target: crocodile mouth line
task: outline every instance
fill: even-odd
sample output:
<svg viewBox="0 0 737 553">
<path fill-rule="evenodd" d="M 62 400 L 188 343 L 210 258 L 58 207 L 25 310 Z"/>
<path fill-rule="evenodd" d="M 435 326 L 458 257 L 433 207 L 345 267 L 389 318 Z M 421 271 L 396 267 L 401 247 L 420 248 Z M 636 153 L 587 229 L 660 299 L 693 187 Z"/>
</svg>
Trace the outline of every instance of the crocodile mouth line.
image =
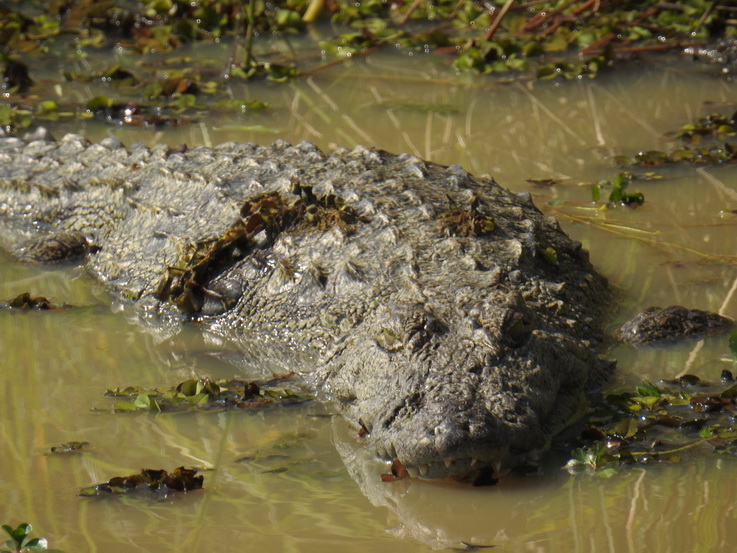
<svg viewBox="0 0 737 553">
<path fill-rule="evenodd" d="M 402 461 L 393 444 L 386 446 L 379 446 L 376 452 L 377 458 L 392 466 L 392 481 L 408 477 L 416 479 L 444 479 L 465 482 L 470 482 L 476 485 L 487 485 L 491 481 L 496 482 L 502 474 L 503 458 L 500 457 L 491 461 L 469 456 L 439 456 L 437 460 L 425 463 L 414 463 Z M 482 481 L 482 484 L 477 484 L 477 481 Z"/>
<path fill-rule="evenodd" d="M 382 474 L 382 481 L 391 482 L 407 478 L 435 480 L 437 471 L 449 473 L 444 479 L 464 483 L 469 483 L 475 486 L 485 486 L 497 484 L 502 473 L 502 461 L 498 460 L 491 463 L 480 461 L 475 458 L 456 459 L 448 458 L 432 463 L 419 465 L 405 464 L 396 458 L 390 461 L 384 458 L 385 462 L 390 463 L 391 467 L 391 474 Z M 452 470 L 455 465 L 465 466 L 463 470 L 458 472 Z"/>
</svg>

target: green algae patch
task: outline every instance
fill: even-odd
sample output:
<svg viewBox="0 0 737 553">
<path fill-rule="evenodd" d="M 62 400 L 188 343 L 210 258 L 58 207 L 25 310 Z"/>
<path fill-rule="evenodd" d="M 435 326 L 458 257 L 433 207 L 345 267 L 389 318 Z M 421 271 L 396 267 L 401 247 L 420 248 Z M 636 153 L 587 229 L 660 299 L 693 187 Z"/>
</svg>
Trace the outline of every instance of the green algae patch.
<svg viewBox="0 0 737 553">
<path fill-rule="evenodd" d="M 3 530 L 11 538 L 3 544 L 10 550 L 0 549 L 0 553 L 24 553 L 28 552 L 35 553 L 40 553 L 48 550 L 48 543 L 47 539 L 42 537 L 38 538 L 31 538 L 32 525 L 28 523 L 21 523 L 15 528 L 6 524 L 2 525 Z"/>
<path fill-rule="evenodd" d="M 720 382 L 707 382 L 694 375 L 685 375 L 673 380 L 661 381 L 657 384 L 644 382 L 633 389 L 609 394 L 589 417 L 590 426 L 583 430 L 581 437 L 586 444 L 574 450 L 566 467 L 572 473 L 596 473 L 602 476 L 612 476 L 621 466 L 679 462 L 686 458 L 703 455 L 737 455 L 737 383 L 730 372 L 724 370 Z"/>
<path fill-rule="evenodd" d="M 143 469 L 140 473 L 127 476 L 120 476 L 112 478 L 108 481 L 81 489 L 79 495 L 85 497 L 103 497 L 127 495 L 144 496 L 151 496 L 165 498 L 177 493 L 186 492 L 202 489 L 204 477 L 197 474 L 197 470 L 179 467 L 170 473 L 162 469 Z"/>
<path fill-rule="evenodd" d="M 271 406 L 299 404 L 311 400 L 312 396 L 303 392 L 286 387 L 285 383 L 289 381 L 294 374 L 290 373 L 261 381 L 248 381 L 240 379 L 222 380 L 211 380 L 207 378 L 192 379 L 184 381 L 171 388 L 161 389 L 156 388 L 150 389 L 132 386 L 107 390 L 105 396 L 116 400 L 111 409 L 96 408 L 97 411 L 112 411 L 117 413 L 134 412 L 178 413 L 195 411 L 254 410 Z"/>
</svg>

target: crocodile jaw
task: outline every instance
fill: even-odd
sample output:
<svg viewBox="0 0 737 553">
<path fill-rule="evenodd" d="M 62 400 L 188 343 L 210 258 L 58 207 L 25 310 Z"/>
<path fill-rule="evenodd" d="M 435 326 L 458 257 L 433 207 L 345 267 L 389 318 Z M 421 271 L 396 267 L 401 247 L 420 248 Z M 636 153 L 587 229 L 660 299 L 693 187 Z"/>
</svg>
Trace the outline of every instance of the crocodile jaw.
<svg viewBox="0 0 737 553">
<path fill-rule="evenodd" d="M 386 460 L 398 459 L 413 474 L 429 478 L 457 478 L 482 469 L 498 472 L 499 468 L 534 463 L 549 446 L 551 439 L 583 412 L 591 375 L 606 372 L 609 364 L 593 353 L 586 343 L 554 331 L 535 329 L 513 342 L 500 340 L 497 331 L 468 321 L 444 326 L 442 332 L 425 338 L 419 348 L 404 347 L 389 351 L 377 344 L 369 344 L 358 338 L 341 346 L 341 352 L 331 357 L 326 365 L 330 376 L 326 390 L 343 406 L 345 418 L 364 429 L 366 446 Z M 354 348 L 363 349 L 363 355 L 353 353 Z"/>
</svg>

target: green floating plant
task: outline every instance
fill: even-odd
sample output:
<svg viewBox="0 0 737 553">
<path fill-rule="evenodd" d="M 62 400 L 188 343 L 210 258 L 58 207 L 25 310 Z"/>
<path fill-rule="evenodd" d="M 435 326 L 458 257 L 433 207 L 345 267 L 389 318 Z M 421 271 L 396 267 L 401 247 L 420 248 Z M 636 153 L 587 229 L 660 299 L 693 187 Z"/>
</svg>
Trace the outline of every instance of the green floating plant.
<svg viewBox="0 0 737 553">
<path fill-rule="evenodd" d="M 162 469 L 144 469 L 138 474 L 115 477 L 106 482 L 83 488 L 79 494 L 84 497 L 104 497 L 116 495 L 130 495 L 153 494 L 160 496 L 167 497 L 176 492 L 185 492 L 202 489 L 204 477 L 201 475 L 197 476 L 197 470 L 178 467 L 171 474 Z"/>
<path fill-rule="evenodd" d="M 618 174 L 616 178 L 611 181 L 605 180 L 599 182 L 591 186 L 592 201 L 597 202 L 601 200 L 603 190 L 609 190 L 607 206 L 612 207 L 619 205 L 634 207 L 641 206 L 645 201 L 644 194 L 640 192 L 626 192 L 630 182 L 636 178 L 632 173 L 623 172 Z"/>
<path fill-rule="evenodd" d="M 31 523 L 21 523 L 15 528 L 9 525 L 2 525 L 2 528 L 11 539 L 5 542 L 5 546 L 9 548 L 8 550 L 4 549 L 0 551 L 0 553 L 22 553 L 29 552 L 36 553 L 48 551 L 48 543 L 46 538 L 31 538 L 30 536 L 32 529 Z"/>
<path fill-rule="evenodd" d="M 737 162 L 737 145 L 726 142 L 720 146 L 707 146 L 696 148 L 685 147 L 670 152 L 651 150 L 639 152 L 633 156 L 621 155 L 615 156 L 615 162 L 621 166 L 634 166 L 657 167 L 668 164 L 677 163 L 690 163 L 696 165 L 717 165 Z"/>
<path fill-rule="evenodd" d="M 220 411 L 230 409 L 250 410 L 275 405 L 287 405 L 301 403 L 312 399 L 311 395 L 285 387 L 284 383 L 292 377 L 292 373 L 261 381 L 248 381 L 240 379 L 224 380 L 212 380 L 204 378 L 186 380 L 173 387 L 162 390 L 157 388 L 149 389 L 131 386 L 106 390 L 106 396 L 117 399 L 112 408 L 114 412 L 152 411 L 157 412 L 184 412 L 200 410 L 211 411 Z"/>
<path fill-rule="evenodd" d="M 585 445 L 574 450 L 566 467 L 572 473 L 591 472 L 610 477 L 618 466 L 681 461 L 684 455 L 724 454 L 737 456 L 737 384 L 729 371 L 725 370 L 719 383 L 706 382 L 693 375 L 685 375 L 674 380 L 661 381 L 658 385 L 644 381 L 632 390 L 608 395 L 602 405 L 593 412 L 589 419 L 590 425 L 581 434 Z"/>
<path fill-rule="evenodd" d="M 718 112 L 714 112 L 685 125 L 676 133 L 676 137 L 686 142 L 693 143 L 698 143 L 704 138 L 713 138 L 722 139 L 737 136 L 737 111 L 730 116 Z"/>
</svg>

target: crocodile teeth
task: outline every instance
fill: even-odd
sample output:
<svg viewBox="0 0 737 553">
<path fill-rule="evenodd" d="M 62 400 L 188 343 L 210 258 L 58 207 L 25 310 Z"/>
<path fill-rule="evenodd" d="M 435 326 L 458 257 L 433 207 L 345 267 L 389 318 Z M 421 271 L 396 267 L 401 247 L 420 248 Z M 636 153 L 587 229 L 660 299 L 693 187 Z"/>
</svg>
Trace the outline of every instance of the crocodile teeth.
<svg viewBox="0 0 737 553">
<path fill-rule="evenodd" d="M 449 469 L 453 463 L 453 460 L 449 458 L 445 458 L 444 462 L 446 469 Z"/>
<path fill-rule="evenodd" d="M 394 459 L 398 457 L 397 454 L 396 449 L 393 444 L 389 443 L 386 447 L 386 453 L 388 458 L 390 459 Z"/>
<path fill-rule="evenodd" d="M 469 468 L 473 468 L 478 462 L 479 461 L 475 458 L 471 458 L 470 465 L 469 463 Z"/>
<path fill-rule="evenodd" d="M 419 471 L 417 467 L 411 466 L 405 466 L 406 469 L 411 478 L 418 478 L 419 474 Z"/>
<path fill-rule="evenodd" d="M 499 475 L 501 471 L 501 467 L 502 463 L 501 460 L 498 460 L 493 462 L 493 470 L 495 475 L 497 476 Z"/>
<path fill-rule="evenodd" d="M 427 465 L 421 465 L 419 468 L 420 475 L 425 476 L 429 473 L 430 466 L 426 464 Z"/>
</svg>

